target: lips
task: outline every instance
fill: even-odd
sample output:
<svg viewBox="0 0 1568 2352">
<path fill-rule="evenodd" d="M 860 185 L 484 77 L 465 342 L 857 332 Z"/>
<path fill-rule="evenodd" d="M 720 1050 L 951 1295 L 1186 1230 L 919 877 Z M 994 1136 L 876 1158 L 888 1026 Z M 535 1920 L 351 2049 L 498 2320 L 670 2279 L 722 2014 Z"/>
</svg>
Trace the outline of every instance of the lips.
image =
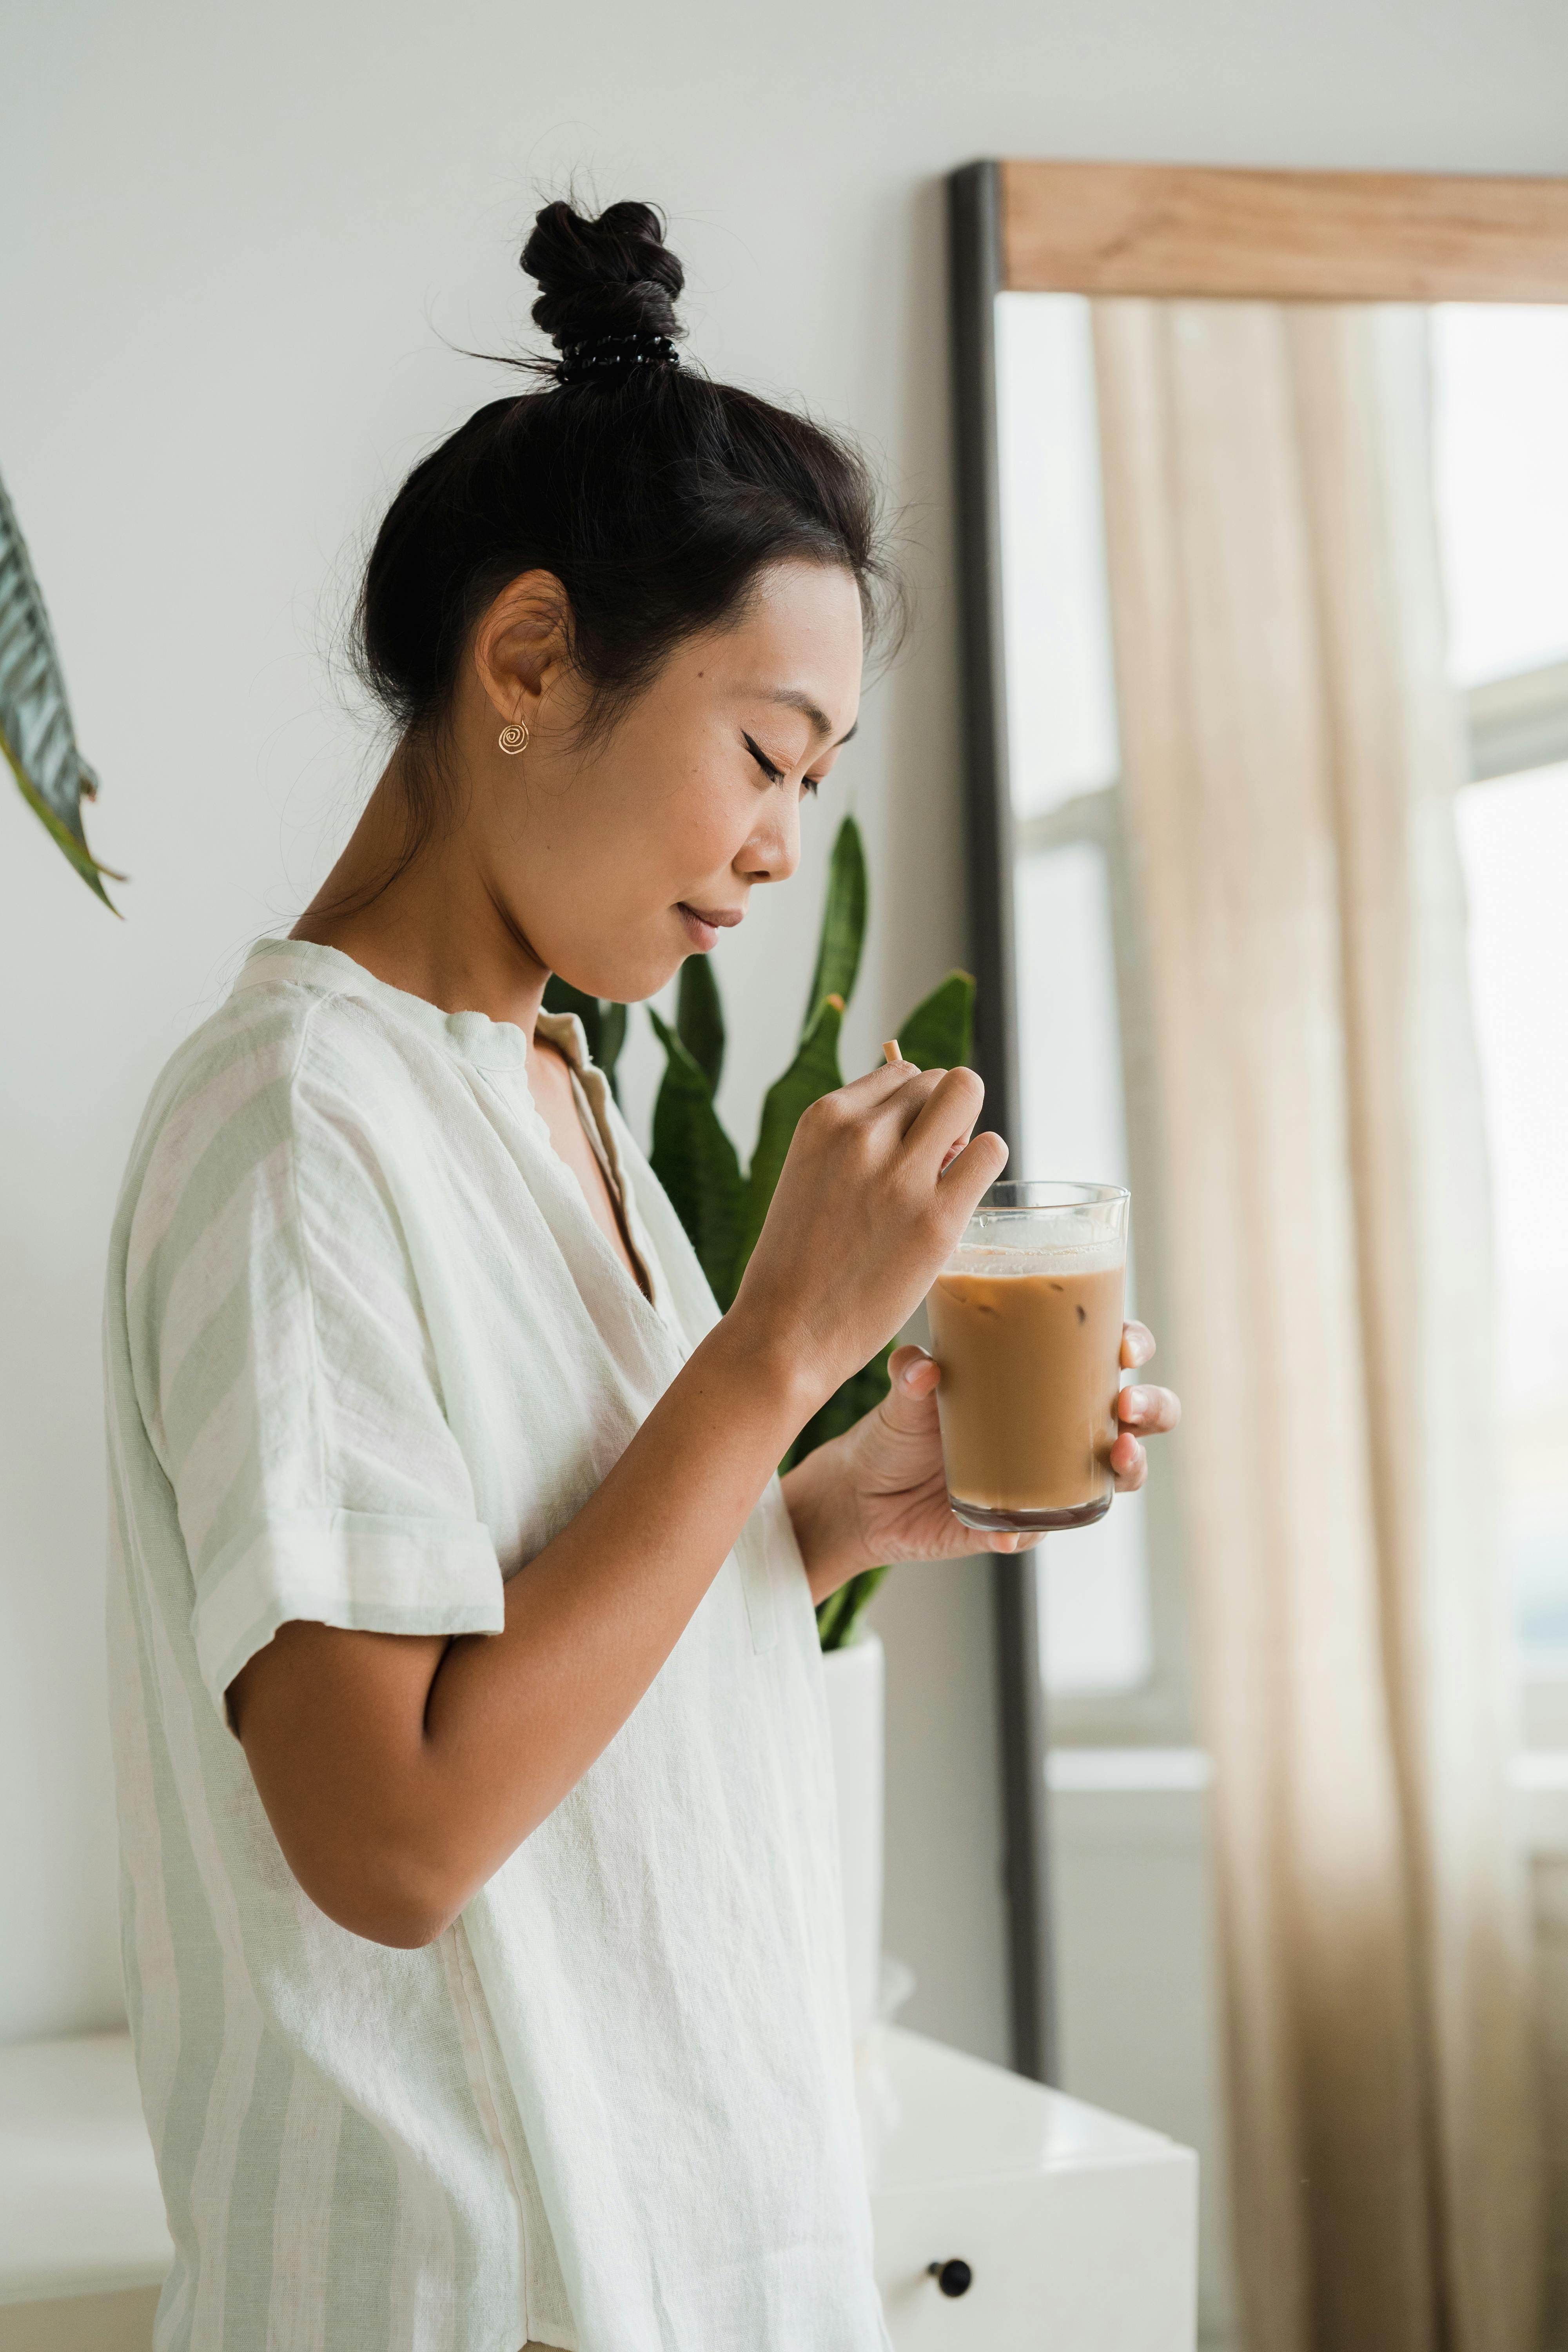
<svg viewBox="0 0 1568 2352">
<path fill-rule="evenodd" d="M 701 951 L 707 951 L 715 945 L 721 929 L 736 927 L 742 920 L 743 909 L 699 909 L 680 901 L 677 909 L 695 946 Z"/>
</svg>

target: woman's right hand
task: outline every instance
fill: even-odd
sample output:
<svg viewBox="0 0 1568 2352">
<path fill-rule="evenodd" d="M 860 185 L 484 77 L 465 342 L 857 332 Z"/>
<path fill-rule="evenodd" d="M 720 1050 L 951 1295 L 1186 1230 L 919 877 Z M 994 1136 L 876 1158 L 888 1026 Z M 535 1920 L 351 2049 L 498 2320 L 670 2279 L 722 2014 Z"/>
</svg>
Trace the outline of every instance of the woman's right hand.
<svg viewBox="0 0 1568 2352">
<path fill-rule="evenodd" d="M 731 1310 L 731 1318 L 755 1327 L 763 1348 L 789 1348 L 796 1378 L 820 1403 L 877 1352 L 921 1303 L 986 1189 L 997 1180 L 1007 1159 L 1007 1146 L 994 1131 L 972 1136 L 984 1097 L 982 1081 L 968 1068 L 922 1072 L 903 1062 L 881 1066 L 812 1104 L 798 1123 L 764 1223 Z"/>
</svg>

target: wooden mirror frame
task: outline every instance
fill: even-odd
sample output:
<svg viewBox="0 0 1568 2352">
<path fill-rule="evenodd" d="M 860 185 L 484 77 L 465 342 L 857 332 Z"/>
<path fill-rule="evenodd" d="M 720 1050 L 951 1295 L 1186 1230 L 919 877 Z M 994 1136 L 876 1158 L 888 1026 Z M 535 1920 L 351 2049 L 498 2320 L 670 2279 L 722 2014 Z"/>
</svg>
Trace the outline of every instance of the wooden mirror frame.
<svg viewBox="0 0 1568 2352">
<path fill-rule="evenodd" d="M 1013 1140 L 1019 1098 L 1013 898 L 1014 829 L 1008 761 L 994 303 L 1002 291 L 1327 301 L 1568 303 L 1568 180 L 989 160 L 961 168 L 948 181 L 971 968 L 978 980 L 975 1052 L 987 1093 L 987 1121 Z M 1056 2078 L 1046 1785 L 1047 1732 L 1034 1558 L 994 1559 L 1013 2060 L 1019 2072 L 1048 2083 Z"/>
</svg>

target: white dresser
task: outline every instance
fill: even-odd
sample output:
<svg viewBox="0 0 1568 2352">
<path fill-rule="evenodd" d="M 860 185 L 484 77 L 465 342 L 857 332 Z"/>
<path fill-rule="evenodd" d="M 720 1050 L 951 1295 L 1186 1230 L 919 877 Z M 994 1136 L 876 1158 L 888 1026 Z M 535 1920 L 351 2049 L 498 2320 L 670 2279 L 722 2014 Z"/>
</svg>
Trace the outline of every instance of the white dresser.
<svg viewBox="0 0 1568 2352">
<path fill-rule="evenodd" d="M 1196 2158 L 1170 2141 L 904 2031 L 879 2027 L 861 2053 L 860 2087 L 872 2188 L 879 2281 L 897 2352 L 966 2347 L 983 2352 L 1193 2352 L 1195 2322 Z M 128 2036 L 104 2035 L 0 2050 L 0 2352 L 146 2352 L 157 2286 L 170 2256 L 162 2203 L 142 2120 Z"/>
<path fill-rule="evenodd" d="M 1196 2339 L 1197 2158 L 1171 2140 L 914 2034 L 888 2026 L 874 2030 L 860 2057 L 860 2091 L 872 2193 L 878 2279 L 896 2352 L 1192 2352 Z"/>
</svg>

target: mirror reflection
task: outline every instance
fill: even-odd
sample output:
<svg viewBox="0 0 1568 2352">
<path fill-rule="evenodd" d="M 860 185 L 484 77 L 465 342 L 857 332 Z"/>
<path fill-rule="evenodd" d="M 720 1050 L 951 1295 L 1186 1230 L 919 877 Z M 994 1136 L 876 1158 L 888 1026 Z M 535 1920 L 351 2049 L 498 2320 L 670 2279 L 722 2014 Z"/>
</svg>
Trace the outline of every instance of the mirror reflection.
<svg viewBox="0 0 1568 2352">
<path fill-rule="evenodd" d="M 1568 850 L 1568 310 L 1542 303 L 1330 304 L 1005 291 L 995 300 L 996 434 L 1017 1046 L 1016 1164 L 1132 1185 L 1137 1313 L 1163 1333 L 1190 1416 L 1180 1465 L 1093 1531 L 1047 1544 L 1037 1572 L 1047 1716 L 1058 2074 L 1065 2086 L 1195 2143 L 1205 2158 L 1201 2302 L 1205 2343 L 1363 2343 L 1427 2340 L 1431 2297 L 1465 2306 L 1502 2250 L 1527 2270 L 1537 2209 L 1528 2160 L 1544 2080 L 1529 2011 L 1530 1939 L 1551 1936 L 1551 1873 L 1538 1860 L 1532 1923 L 1515 1815 L 1555 1769 L 1568 1652 L 1568 1241 L 1553 1211 L 1568 1166 L 1568 1080 L 1560 1043 L 1561 880 Z M 1237 1442 L 1263 1399 L 1290 1424 L 1260 1478 Z"/>
</svg>

